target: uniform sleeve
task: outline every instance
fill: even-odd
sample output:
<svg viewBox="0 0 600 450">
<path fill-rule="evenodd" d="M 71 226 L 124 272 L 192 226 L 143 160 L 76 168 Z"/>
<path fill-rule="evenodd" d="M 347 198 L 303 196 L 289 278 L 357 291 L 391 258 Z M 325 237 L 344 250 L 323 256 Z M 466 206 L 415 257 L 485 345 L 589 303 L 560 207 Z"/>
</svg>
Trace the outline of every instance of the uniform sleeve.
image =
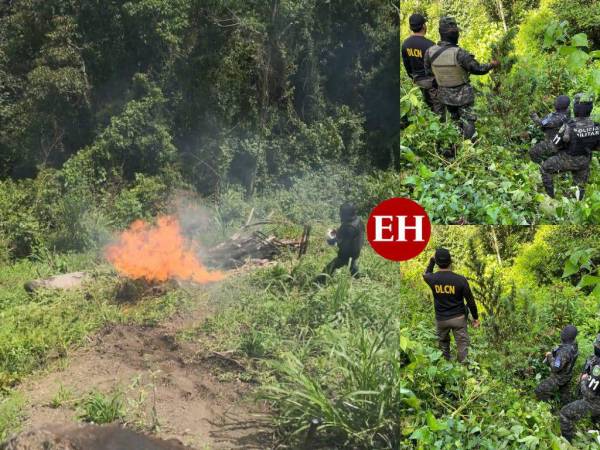
<svg viewBox="0 0 600 450">
<path fill-rule="evenodd" d="M 433 274 L 433 270 L 435 265 L 435 261 L 432 257 L 429 261 L 429 262 L 423 275 L 424 280 L 429 284 L 429 280 Z"/>
<path fill-rule="evenodd" d="M 477 306 L 474 299 L 470 286 L 466 278 L 464 280 L 463 295 L 469 309 L 474 320 L 478 320 L 478 313 Z"/>
<path fill-rule="evenodd" d="M 483 75 L 488 73 L 493 67 L 491 64 L 481 64 L 477 61 L 473 55 L 461 48 L 458 52 L 457 59 L 460 65 L 468 72 L 477 75 Z"/>
<path fill-rule="evenodd" d="M 402 50 L 402 58 L 403 64 L 408 75 L 412 78 L 411 67 L 409 61 L 408 53 L 407 52 L 405 47 L 403 45 Z"/>
<path fill-rule="evenodd" d="M 591 369 L 591 363 L 590 359 L 587 359 L 582 371 L 582 374 L 588 374 L 589 376 Z"/>
<path fill-rule="evenodd" d="M 552 355 L 548 356 L 548 361 L 550 366 L 551 372 L 560 372 L 570 361 L 570 353 L 562 349 L 560 349 L 556 352 L 556 356 Z"/>
</svg>

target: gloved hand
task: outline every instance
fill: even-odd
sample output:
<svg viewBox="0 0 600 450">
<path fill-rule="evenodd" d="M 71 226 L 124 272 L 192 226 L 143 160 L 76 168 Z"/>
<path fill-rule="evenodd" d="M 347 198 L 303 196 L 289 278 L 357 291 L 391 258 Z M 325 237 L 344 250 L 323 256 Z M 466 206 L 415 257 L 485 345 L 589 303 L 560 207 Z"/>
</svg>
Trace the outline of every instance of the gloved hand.
<svg viewBox="0 0 600 450">
<path fill-rule="evenodd" d="M 336 236 L 337 234 L 336 230 L 332 229 L 330 230 L 328 230 L 327 237 L 327 243 L 332 246 L 336 244 L 337 242 Z"/>
<path fill-rule="evenodd" d="M 501 63 L 497 60 L 493 60 L 489 63 L 492 65 L 493 69 L 497 69 L 501 67 Z"/>
</svg>

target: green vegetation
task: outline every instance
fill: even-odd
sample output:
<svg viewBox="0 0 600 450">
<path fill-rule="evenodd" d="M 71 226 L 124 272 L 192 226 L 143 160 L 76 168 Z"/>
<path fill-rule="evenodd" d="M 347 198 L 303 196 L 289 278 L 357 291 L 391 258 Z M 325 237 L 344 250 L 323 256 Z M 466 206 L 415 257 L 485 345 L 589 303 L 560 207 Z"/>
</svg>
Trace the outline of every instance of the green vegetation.
<svg viewBox="0 0 600 450">
<path fill-rule="evenodd" d="M 197 341 L 206 349 L 234 350 L 238 357 L 246 356 L 246 364 L 255 380 L 261 383 L 260 394 L 270 402 L 281 441 L 294 448 L 305 443 L 311 419 L 321 419 L 312 448 L 435 448 L 528 449 L 567 448 L 559 436 L 558 420 L 550 405 L 536 401 L 532 390 L 549 369 L 542 363 L 544 353 L 556 345 L 561 328 L 569 322 L 578 325 L 581 356 L 576 371 L 592 351 L 592 341 L 597 331 L 597 296 L 593 292 L 600 255 L 600 242 L 595 229 L 572 226 L 541 226 L 537 228 L 521 227 L 435 227 L 429 249 L 442 244 L 450 248 L 457 263 L 456 270 L 468 276 L 477 295 L 483 327 L 472 331 L 471 364 L 467 367 L 443 359 L 437 347 L 431 295 L 421 276 L 433 250 L 427 251 L 414 262 L 393 264 L 367 251 L 360 265 L 366 276 L 354 281 L 343 271 L 338 272 L 330 283 L 321 289 L 310 283 L 311 276 L 324 264 L 328 251 L 321 244 L 299 263 L 292 261 L 251 273 L 241 280 L 229 280 L 212 298 L 229 305 L 195 332 L 186 332 L 185 338 Z M 581 422 L 575 448 L 593 448 L 596 437 L 585 433 L 585 424 Z"/>
<path fill-rule="evenodd" d="M 340 1 L 233 1 L 159 0 L 94 2 L 17 0 L 0 6 L 0 207 L 0 258 L 36 255 L 42 249 L 86 251 L 106 239 L 110 230 L 126 226 L 135 218 L 149 218 L 167 210 L 173 194 L 180 189 L 190 190 L 216 204 L 226 203 L 227 196 L 242 192 L 246 198 L 294 186 L 294 181 L 319 171 L 345 169 L 346 185 L 358 173 L 368 182 L 363 195 L 385 188 L 374 174 L 398 167 L 398 68 L 397 9 L 385 0 Z"/>
<path fill-rule="evenodd" d="M 482 63 L 494 58 L 502 63 L 501 69 L 484 76 L 473 76 L 472 81 L 478 93 L 475 109 L 479 136 L 475 145 L 463 141 L 454 125 L 440 122 L 422 102 L 420 92 L 401 69 L 401 182 L 394 195 L 409 197 L 419 202 L 436 223 L 512 224 L 563 223 L 597 224 L 600 216 L 600 169 L 597 158 L 593 158 L 589 187 L 583 203 L 574 199 L 571 175 L 556 176 L 558 198 L 555 202 L 544 194 L 538 165 L 530 161 L 527 152 L 542 136 L 528 117 L 532 112 L 549 113 L 553 108 L 554 97 L 563 93 L 572 96 L 580 91 L 600 95 L 600 47 L 597 2 L 591 0 L 453 1 L 421 2 L 417 0 L 401 1 L 401 40 L 409 33 L 408 16 L 416 11 L 426 12 L 430 18 L 428 36 L 436 42 L 439 38 L 437 27 L 439 17 L 445 14 L 455 16 L 461 29 L 460 45 L 472 52 Z M 442 156 L 442 148 L 457 147 L 457 157 L 452 161 Z M 592 115 L 596 120 L 600 118 L 597 105 Z"/>
<path fill-rule="evenodd" d="M 97 392 L 92 392 L 82 403 L 82 412 L 80 416 L 83 421 L 99 424 L 111 423 L 121 419 L 125 416 L 123 395 L 119 392 L 115 392 L 109 395 L 107 395 Z"/>
</svg>

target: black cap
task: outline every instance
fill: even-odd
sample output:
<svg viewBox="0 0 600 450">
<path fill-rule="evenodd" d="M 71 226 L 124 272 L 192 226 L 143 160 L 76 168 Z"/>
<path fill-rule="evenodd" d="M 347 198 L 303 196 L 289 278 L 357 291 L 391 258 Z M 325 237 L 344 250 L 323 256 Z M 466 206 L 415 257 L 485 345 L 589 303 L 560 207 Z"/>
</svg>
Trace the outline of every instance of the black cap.
<svg viewBox="0 0 600 450">
<path fill-rule="evenodd" d="M 561 333 L 561 341 L 567 343 L 572 343 L 575 339 L 577 335 L 578 331 L 576 327 L 572 325 L 568 325 L 563 328 L 563 329 Z"/>
<path fill-rule="evenodd" d="M 564 110 L 568 109 L 568 108 L 570 104 L 570 99 L 568 96 L 564 95 L 559 95 L 555 100 L 555 109 L 558 111 Z"/>
<path fill-rule="evenodd" d="M 451 262 L 451 255 L 449 250 L 445 248 L 440 248 L 436 249 L 434 257 L 435 261 L 438 266 L 448 266 Z"/>
<path fill-rule="evenodd" d="M 415 32 L 416 32 L 420 31 L 423 27 L 427 20 L 426 19 L 423 15 L 416 13 L 417 14 L 412 14 L 409 18 L 409 25 L 411 30 Z"/>
</svg>

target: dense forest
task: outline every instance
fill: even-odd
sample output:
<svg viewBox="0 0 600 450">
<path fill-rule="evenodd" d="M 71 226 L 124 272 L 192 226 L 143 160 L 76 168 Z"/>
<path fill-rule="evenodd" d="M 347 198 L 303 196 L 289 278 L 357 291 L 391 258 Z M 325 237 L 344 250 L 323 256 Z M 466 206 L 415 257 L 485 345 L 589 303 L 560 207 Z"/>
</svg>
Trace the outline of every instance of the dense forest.
<svg viewBox="0 0 600 450">
<path fill-rule="evenodd" d="M 366 208 L 386 185 L 376 170 L 394 172 L 398 166 L 398 8 L 384 0 L 308 2 L 291 0 L 255 1 L 133 1 L 17 0 L 0 5 L 0 229 L 2 253 L 18 257 L 34 254 L 37 248 L 80 250 L 97 244 L 99 230 L 119 228 L 140 217 L 150 217 L 167 208 L 169 197 L 179 190 L 193 191 L 213 205 L 223 205 L 231 196 L 249 199 L 293 186 L 297 180 L 315 178 L 344 180 L 332 189 L 331 197 L 340 203 L 353 179 Z"/>
<path fill-rule="evenodd" d="M 556 200 L 547 197 L 541 182 L 539 165 L 530 160 L 529 149 L 543 138 L 540 128 L 529 118 L 534 111 L 543 117 L 554 109 L 554 99 L 561 94 L 569 95 L 572 99 L 578 92 L 596 96 L 596 106 L 600 88 L 600 11 L 595 0 L 530 0 L 458 1 L 448 0 L 430 1 L 406 0 L 401 2 L 401 40 L 409 36 L 408 17 L 415 12 L 424 13 L 429 17 L 427 38 L 438 42 L 438 18 L 446 15 L 455 17 L 460 29 L 459 44 L 484 64 L 494 59 L 500 62 L 500 67 L 484 76 L 470 76 L 476 91 L 475 113 L 478 135 L 474 143 L 463 140 L 456 126 L 449 122 L 444 123 L 425 106 L 420 91 L 401 69 L 401 187 L 395 192 L 416 199 L 438 223 L 474 223 L 511 224 L 572 222 L 581 223 L 598 223 L 600 204 L 600 175 L 597 157 L 593 156 L 586 198 L 579 203 L 575 198 L 573 181 L 569 173 L 555 176 Z M 449 148 L 456 149 L 456 158 L 446 157 L 443 150 Z M 598 122 L 598 105 L 592 114 Z"/>
</svg>

